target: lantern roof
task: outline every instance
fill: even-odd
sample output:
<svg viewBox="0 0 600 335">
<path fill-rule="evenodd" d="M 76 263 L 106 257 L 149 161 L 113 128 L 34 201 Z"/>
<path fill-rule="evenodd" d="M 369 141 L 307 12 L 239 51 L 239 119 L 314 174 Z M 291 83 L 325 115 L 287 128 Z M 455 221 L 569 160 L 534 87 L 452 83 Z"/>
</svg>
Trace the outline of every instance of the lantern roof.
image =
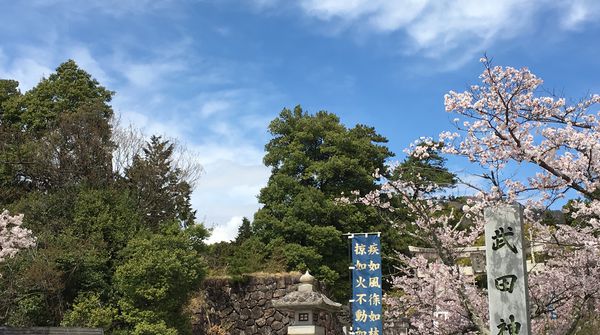
<svg viewBox="0 0 600 335">
<path fill-rule="evenodd" d="M 279 309 L 284 310 L 298 311 L 299 310 L 320 310 L 334 312 L 341 310 L 341 304 L 333 301 L 320 292 L 314 291 L 314 278 L 307 270 L 306 273 L 300 277 L 300 284 L 297 291 L 294 291 L 287 294 L 279 299 L 273 300 L 273 306 Z"/>
</svg>

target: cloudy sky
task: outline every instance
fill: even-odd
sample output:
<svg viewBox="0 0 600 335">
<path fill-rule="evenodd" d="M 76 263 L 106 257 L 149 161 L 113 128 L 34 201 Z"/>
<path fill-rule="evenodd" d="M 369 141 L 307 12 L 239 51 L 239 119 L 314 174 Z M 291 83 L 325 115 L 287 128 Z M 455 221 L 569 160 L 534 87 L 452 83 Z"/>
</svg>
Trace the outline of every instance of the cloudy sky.
<svg viewBox="0 0 600 335">
<path fill-rule="evenodd" d="M 34 0 L 22 1 L 0 0 L 0 77 L 20 80 L 22 92 L 28 90 L 65 60 L 72 59 L 116 94 L 112 105 L 124 122 L 130 123 L 150 134 L 160 134 L 180 139 L 194 152 L 206 170 L 193 195 L 193 204 L 201 221 L 214 228 L 212 241 L 232 238 L 243 215 L 251 218 L 258 205 L 256 195 L 269 176 L 269 170 L 262 165 L 263 148 L 270 138 L 266 127 L 282 108 L 300 104 L 308 111 L 328 110 L 339 115 L 345 125 L 368 124 L 388 138 L 390 148 L 401 158 L 402 150 L 419 136 L 431 136 L 451 127 L 452 116 L 444 114 L 443 95 L 450 90 L 462 90 L 476 81 L 482 69 L 477 60 L 486 52 L 495 64 L 529 68 L 545 80 L 544 89 L 576 99 L 590 92 L 600 92 L 600 3 L 594 0 L 490 0 L 296 0 L 223 0 L 213 1 L 191 0 Z"/>
</svg>

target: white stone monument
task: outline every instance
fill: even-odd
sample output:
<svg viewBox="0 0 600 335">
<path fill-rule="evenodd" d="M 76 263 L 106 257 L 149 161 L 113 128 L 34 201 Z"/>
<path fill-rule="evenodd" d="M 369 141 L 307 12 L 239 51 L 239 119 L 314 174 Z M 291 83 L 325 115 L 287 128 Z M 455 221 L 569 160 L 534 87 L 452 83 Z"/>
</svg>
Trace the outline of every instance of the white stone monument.
<svg viewBox="0 0 600 335">
<path fill-rule="evenodd" d="M 489 316 L 491 333 L 501 335 L 531 335 L 526 264 L 526 258 L 523 240 L 523 219 L 521 206 L 517 204 L 488 208 L 484 211 L 485 225 L 486 263 L 489 303 Z"/>
</svg>

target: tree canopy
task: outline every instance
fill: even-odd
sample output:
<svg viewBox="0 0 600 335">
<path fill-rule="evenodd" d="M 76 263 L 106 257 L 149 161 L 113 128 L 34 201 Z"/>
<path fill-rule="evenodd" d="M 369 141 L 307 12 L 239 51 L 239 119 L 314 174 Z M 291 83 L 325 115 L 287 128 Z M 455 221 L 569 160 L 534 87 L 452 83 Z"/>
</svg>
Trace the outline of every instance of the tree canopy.
<svg viewBox="0 0 600 335">
<path fill-rule="evenodd" d="M 385 160 L 393 155 L 384 144 L 388 141 L 371 127 L 360 125 L 350 128 L 345 127 L 336 115 L 323 111 L 311 115 L 298 106 L 293 110 L 285 109 L 269 124 L 269 130 L 273 137 L 265 147 L 266 152 L 264 162 L 272 172 L 266 187 L 261 190 L 258 198 L 263 207 L 256 212 L 252 225 L 255 235 L 271 250 L 280 249 L 288 269 L 304 270 L 309 269 L 325 282 L 334 283 L 339 295 L 348 294 L 347 239 L 341 234 L 350 232 L 371 231 L 383 227 L 381 219 L 375 209 L 359 205 L 344 205 L 337 203 L 336 198 L 356 190 L 367 192 L 378 189 L 377 180 L 373 175 L 373 170 L 384 170 Z"/>
</svg>

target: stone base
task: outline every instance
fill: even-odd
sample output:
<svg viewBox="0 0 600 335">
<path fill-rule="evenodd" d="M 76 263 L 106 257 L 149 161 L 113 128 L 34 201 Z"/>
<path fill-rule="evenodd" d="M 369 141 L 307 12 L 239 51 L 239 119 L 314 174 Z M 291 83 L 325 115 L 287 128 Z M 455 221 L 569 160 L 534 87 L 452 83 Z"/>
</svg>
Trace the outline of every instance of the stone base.
<svg viewBox="0 0 600 335">
<path fill-rule="evenodd" d="M 287 274 L 261 274 L 244 276 L 244 281 L 235 281 L 228 278 L 206 278 L 198 294 L 197 303 L 194 308 L 193 325 L 193 335 L 206 335 L 211 325 L 220 325 L 228 335 L 285 335 L 287 327 L 291 322 L 289 313 L 275 309 L 272 305 L 272 300 L 283 297 L 290 292 L 296 291 L 299 281 L 300 273 L 291 273 Z M 341 322 L 334 316 L 324 312 L 319 314 L 316 324 L 325 328 L 327 334 L 343 334 Z M 348 310 L 348 319 L 350 319 Z"/>
<path fill-rule="evenodd" d="M 323 335 L 325 334 L 324 329 L 325 328 L 317 326 L 311 325 L 307 325 L 299 326 L 301 325 L 298 325 L 294 326 L 289 326 L 288 329 L 288 334 L 291 335 Z"/>
</svg>

